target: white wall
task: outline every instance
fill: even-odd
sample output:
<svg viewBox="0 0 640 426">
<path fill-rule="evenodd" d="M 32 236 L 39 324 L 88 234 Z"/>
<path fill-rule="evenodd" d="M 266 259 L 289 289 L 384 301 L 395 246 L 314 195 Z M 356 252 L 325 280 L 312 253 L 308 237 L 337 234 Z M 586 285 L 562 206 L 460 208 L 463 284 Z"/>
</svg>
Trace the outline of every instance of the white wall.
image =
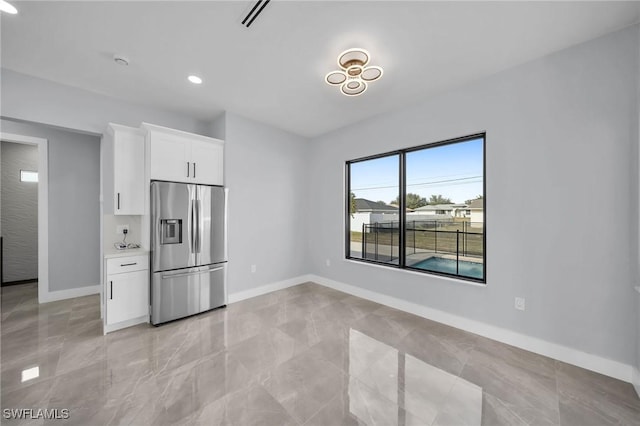
<svg viewBox="0 0 640 426">
<path fill-rule="evenodd" d="M 306 256 L 307 228 L 307 180 L 308 160 L 306 139 L 230 113 L 226 113 L 224 126 L 225 132 L 225 186 L 229 187 L 228 222 L 228 292 L 232 294 L 283 281 L 305 274 L 309 271 Z M 256 273 L 251 273 L 251 265 L 256 265 Z"/>
<path fill-rule="evenodd" d="M 309 208 L 309 249 L 312 272 L 329 279 L 547 341 L 629 365 L 634 362 L 636 306 L 632 285 L 637 275 L 638 181 L 637 176 L 637 124 L 638 29 L 637 25 L 520 66 L 431 99 L 419 105 L 370 119 L 312 140 L 310 149 L 309 186 L 313 208 Z M 448 279 L 385 268 L 344 260 L 344 164 L 346 160 L 476 133 L 486 131 L 486 167 L 487 285 L 483 287 Z M 576 216 L 575 205 L 594 205 L 615 206 L 616 217 L 604 222 L 599 209 L 584 209 Z M 545 204 L 553 205 L 562 220 L 544 221 Z M 526 312 L 514 310 L 514 296 L 526 297 Z M 511 213 L 513 205 L 528 206 L 515 215 Z M 331 267 L 325 266 L 325 258 L 332 259 Z"/>
<path fill-rule="evenodd" d="M 635 295 L 636 303 L 636 358 L 633 381 L 637 393 L 640 397 L 640 247 L 640 221 L 636 232 L 637 237 L 635 249 L 639 256 L 638 260 L 635 264 L 637 268 L 636 273 L 636 278 L 634 284 L 638 294 Z M 634 157 L 637 161 L 635 169 L 636 173 L 634 181 L 638 183 L 638 189 L 636 192 L 636 203 L 638 218 L 640 220 L 640 73 L 638 73 L 637 90 L 637 105 L 636 116 L 637 122 L 635 138 L 637 142 L 636 147 L 636 151 Z M 640 31 L 638 31 L 638 67 L 640 70 Z"/>
<path fill-rule="evenodd" d="M 114 250 L 114 243 L 122 242 L 124 235 L 116 233 L 117 227 L 121 225 L 129 225 L 129 231 L 126 238 L 126 243 L 136 243 L 140 244 L 142 241 L 142 216 L 103 214 L 103 250 Z"/>
<path fill-rule="evenodd" d="M 6 69 L 1 69 L 0 91 L 2 98 L 0 105 L 0 115 L 4 118 L 10 118 L 39 123 L 101 135 L 109 122 L 138 128 L 143 121 L 177 129 L 202 134 L 208 130 L 207 124 L 186 115 L 142 105 L 138 105 L 115 99 L 99 94 L 26 75 Z"/>
<path fill-rule="evenodd" d="M 1 146 L 1 184 L 0 191 L 2 200 L 0 217 L 3 240 L 3 282 L 7 282 L 37 279 L 38 275 L 38 183 L 20 182 L 20 170 L 38 171 L 38 146 L 24 144 L 12 143 L 2 141 Z"/>
<path fill-rule="evenodd" d="M 399 215 L 395 213 L 380 213 L 360 212 L 356 212 L 351 215 L 350 224 L 350 230 L 357 232 L 362 232 L 362 225 L 365 224 L 399 221 Z"/>
</svg>

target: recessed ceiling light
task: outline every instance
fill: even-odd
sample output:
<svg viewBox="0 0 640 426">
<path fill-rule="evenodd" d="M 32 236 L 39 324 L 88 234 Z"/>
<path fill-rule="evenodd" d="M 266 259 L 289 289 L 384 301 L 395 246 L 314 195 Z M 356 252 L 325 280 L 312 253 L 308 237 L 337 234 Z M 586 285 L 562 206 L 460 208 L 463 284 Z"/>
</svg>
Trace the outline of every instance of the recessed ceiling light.
<svg viewBox="0 0 640 426">
<path fill-rule="evenodd" d="M 11 14 L 17 14 L 18 12 L 16 8 L 5 0 L 0 0 L 0 11 L 5 12 Z"/>
<path fill-rule="evenodd" d="M 196 84 L 200 84 L 202 83 L 202 79 L 199 77 L 194 75 L 190 75 L 189 77 L 188 75 L 188 79 L 191 83 Z"/>
<path fill-rule="evenodd" d="M 370 55 L 366 50 L 358 48 L 353 48 L 342 52 L 338 57 L 338 65 L 342 69 L 330 72 L 325 77 L 325 81 L 332 86 L 340 86 L 343 94 L 349 96 L 356 96 L 364 93 L 367 88 L 367 83 L 377 80 L 382 76 L 383 72 L 382 68 L 378 66 L 368 66 L 370 59 Z"/>
</svg>

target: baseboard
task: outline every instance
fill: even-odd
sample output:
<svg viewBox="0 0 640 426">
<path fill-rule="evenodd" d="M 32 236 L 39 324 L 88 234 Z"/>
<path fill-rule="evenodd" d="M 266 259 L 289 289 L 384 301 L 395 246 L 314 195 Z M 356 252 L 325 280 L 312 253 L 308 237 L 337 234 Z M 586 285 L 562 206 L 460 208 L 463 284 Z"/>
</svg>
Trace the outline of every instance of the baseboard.
<svg viewBox="0 0 640 426">
<path fill-rule="evenodd" d="M 109 325 L 107 324 L 103 324 L 103 334 L 105 334 L 125 328 L 144 323 L 149 323 L 150 319 L 149 315 L 145 315 L 140 317 L 124 321 L 114 324 Z"/>
<path fill-rule="evenodd" d="M 232 293 L 228 295 L 228 302 L 229 304 L 241 301 L 247 299 L 290 287 L 309 281 L 312 281 L 312 275 L 303 275 L 297 277 L 277 282 L 264 285 L 251 289 L 243 291 Z"/>
<path fill-rule="evenodd" d="M 633 373 L 632 384 L 639 398 L 640 396 L 640 371 L 639 369 L 634 367 L 633 369 Z"/>
<path fill-rule="evenodd" d="M 18 285 L 33 283 L 37 283 L 39 279 L 35 278 L 31 278 L 33 279 L 19 280 L 6 282 L 2 282 L 1 286 L 4 287 Z"/>
<path fill-rule="evenodd" d="M 633 367 L 629 365 L 584 352 L 568 347 L 495 326 L 420 305 L 400 299 L 315 275 L 310 275 L 305 280 L 310 281 L 347 293 L 445 324 L 542 355 L 627 382 L 633 382 Z M 640 387 L 635 380 L 634 385 L 638 391 Z"/>
<path fill-rule="evenodd" d="M 62 300 L 86 296 L 100 293 L 100 285 L 89 286 L 70 289 L 49 292 L 42 295 L 39 299 L 39 303 L 45 303 Z"/>
</svg>

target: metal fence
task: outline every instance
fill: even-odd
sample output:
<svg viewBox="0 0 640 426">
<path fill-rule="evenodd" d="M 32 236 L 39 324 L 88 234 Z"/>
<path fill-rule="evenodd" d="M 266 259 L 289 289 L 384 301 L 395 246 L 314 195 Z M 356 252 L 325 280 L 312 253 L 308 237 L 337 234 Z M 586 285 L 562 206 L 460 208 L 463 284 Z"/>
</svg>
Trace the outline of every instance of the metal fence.
<svg viewBox="0 0 640 426">
<path fill-rule="evenodd" d="M 463 256 L 482 257 L 484 253 L 484 224 L 479 222 L 457 221 L 410 221 L 406 221 L 405 246 L 406 255 L 424 252 L 449 254 L 458 257 Z M 399 240 L 400 234 L 399 221 L 362 224 L 362 254 L 363 258 L 388 262 L 396 263 L 399 257 Z"/>
<path fill-rule="evenodd" d="M 362 224 L 362 254 L 363 258 L 368 259 L 384 261 L 392 263 L 399 259 L 399 222 L 380 222 L 382 223 Z"/>
</svg>

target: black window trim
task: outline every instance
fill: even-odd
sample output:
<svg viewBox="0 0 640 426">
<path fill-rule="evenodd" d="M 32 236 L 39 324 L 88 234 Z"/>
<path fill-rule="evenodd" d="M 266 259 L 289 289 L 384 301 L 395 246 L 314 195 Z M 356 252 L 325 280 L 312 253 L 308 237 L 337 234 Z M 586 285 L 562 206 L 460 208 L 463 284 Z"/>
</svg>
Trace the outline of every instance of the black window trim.
<svg viewBox="0 0 640 426">
<path fill-rule="evenodd" d="M 486 131 L 469 135 L 391 151 L 350 160 L 345 162 L 345 193 L 346 197 L 345 220 L 345 259 L 354 261 L 384 266 L 390 268 L 439 276 L 486 285 L 487 279 L 487 269 L 486 232 L 487 228 L 486 201 Z M 483 223 L 483 278 L 480 279 L 442 272 L 424 270 L 417 268 L 406 267 L 405 231 L 406 213 L 405 203 L 406 195 L 406 153 L 473 140 L 479 138 L 483 139 L 483 198 L 484 202 Z M 350 196 L 351 192 L 351 185 L 350 166 L 355 163 L 393 156 L 398 154 L 399 168 L 399 212 L 399 254 L 398 265 L 372 259 L 357 258 L 350 255 L 351 251 L 350 241 L 351 237 L 351 214 L 350 210 L 351 202 Z"/>
</svg>

